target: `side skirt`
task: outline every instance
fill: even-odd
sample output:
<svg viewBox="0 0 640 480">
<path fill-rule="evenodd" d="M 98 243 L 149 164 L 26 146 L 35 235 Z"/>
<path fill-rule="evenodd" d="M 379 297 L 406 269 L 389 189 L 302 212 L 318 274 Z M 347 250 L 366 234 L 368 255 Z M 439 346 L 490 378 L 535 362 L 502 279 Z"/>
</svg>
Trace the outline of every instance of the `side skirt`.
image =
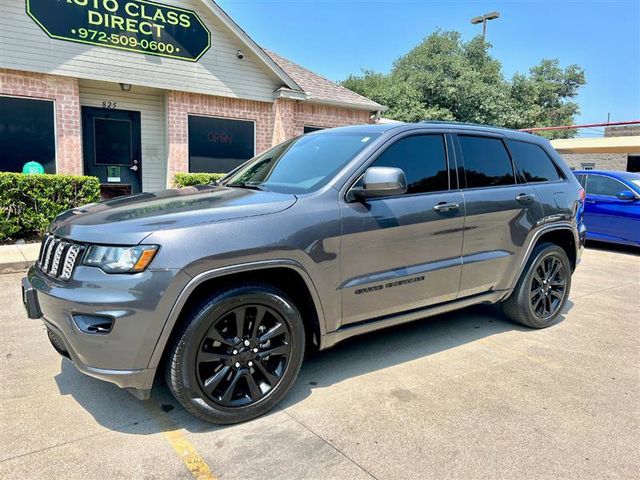
<svg viewBox="0 0 640 480">
<path fill-rule="evenodd" d="M 397 325 L 414 321 L 441 314 L 478 304 L 494 304 L 501 300 L 505 295 L 505 291 L 493 291 L 486 293 L 478 294 L 463 298 L 419 309 L 392 315 L 384 316 L 344 326 L 333 332 L 327 334 L 321 338 L 321 350 L 329 348 L 342 341 L 355 336 L 390 327 Z"/>
</svg>

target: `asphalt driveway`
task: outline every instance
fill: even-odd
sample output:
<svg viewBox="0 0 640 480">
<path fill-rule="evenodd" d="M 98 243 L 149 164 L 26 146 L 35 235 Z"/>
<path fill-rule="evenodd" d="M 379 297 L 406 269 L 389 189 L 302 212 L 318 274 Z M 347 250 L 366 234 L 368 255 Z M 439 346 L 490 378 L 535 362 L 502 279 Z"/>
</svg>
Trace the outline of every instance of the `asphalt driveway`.
<svg viewBox="0 0 640 480">
<path fill-rule="evenodd" d="M 576 274 L 571 296 L 562 322 L 548 329 L 535 332 L 509 323 L 496 306 L 480 306 L 354 339 L 307 360 L 294 389 L 279 408 L 265 417 L 237 426 L 215 427 L 194 419 L 181 409 L 163 385 L 148 402 L 141 402 L 114 386 L 82 375 L 50 347 L 42 323 L 27 319 L 20 301 L 20 274 L 0 275 L 1 348 L 0 359 L 0 477 L 5 478 L 220 478 L 224 479 L 265 478 L 379 478 L 640 478 L 640 256 L 629 251 L 588 249 Z"/>
</svg>

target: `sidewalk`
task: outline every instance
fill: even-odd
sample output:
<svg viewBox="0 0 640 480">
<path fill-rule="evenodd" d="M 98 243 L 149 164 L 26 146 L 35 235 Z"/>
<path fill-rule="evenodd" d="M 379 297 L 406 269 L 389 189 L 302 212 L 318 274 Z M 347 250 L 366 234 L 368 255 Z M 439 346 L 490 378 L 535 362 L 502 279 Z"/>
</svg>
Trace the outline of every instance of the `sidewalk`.
<svg viewBox="0 0 640 480">
<path fill-rule="evenodd" d="M 29 243 L 22 245 L 0 245 L 0 274 L 20 272 L 26 271 L 29 267 L 35 263 L 39 255 L 40 243 Z"/>
</svg>

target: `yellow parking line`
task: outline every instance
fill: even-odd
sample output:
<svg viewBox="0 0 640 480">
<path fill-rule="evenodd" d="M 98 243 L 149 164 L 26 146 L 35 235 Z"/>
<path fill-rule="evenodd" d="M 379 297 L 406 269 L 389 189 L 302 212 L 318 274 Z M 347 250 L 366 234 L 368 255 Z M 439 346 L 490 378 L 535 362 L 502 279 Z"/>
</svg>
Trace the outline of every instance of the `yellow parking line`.
<svg viewBox="0 0 640 480">
<path fill-rule="evenodd" d="M 167 415 L 160 411 L 157 405 L 150 401 L 146 401 L 146 406 L 153 418 L 160 426 L 164 437 L 177 454 L 194 477 L 199 480 L 218 480 L 218 478 L 214 475 L 204 459 L 199 454 L 195 448 L 186 438 L 175 424 Z"/>
</svg>

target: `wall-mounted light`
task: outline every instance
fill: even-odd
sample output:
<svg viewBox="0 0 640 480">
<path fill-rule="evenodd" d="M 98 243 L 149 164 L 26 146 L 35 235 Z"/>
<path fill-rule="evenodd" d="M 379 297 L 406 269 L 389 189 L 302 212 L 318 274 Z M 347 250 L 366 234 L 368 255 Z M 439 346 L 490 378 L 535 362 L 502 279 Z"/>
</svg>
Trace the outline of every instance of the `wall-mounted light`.
<svg viewBox="0 0 640 480">
<path fill-rule="evenodd" d="M 131 84 L 123 83 L 118 84 L 120 85 L 121 91 L 128 92 L 131 90 Z"/>
<path fill-rule="evenodd" d="M 236 55 L 238 59 L 242 59 L 244 58 L 244 54 L 243 54 L 242 50 L 238 49 L 236 53 Z"/>
</svg>

